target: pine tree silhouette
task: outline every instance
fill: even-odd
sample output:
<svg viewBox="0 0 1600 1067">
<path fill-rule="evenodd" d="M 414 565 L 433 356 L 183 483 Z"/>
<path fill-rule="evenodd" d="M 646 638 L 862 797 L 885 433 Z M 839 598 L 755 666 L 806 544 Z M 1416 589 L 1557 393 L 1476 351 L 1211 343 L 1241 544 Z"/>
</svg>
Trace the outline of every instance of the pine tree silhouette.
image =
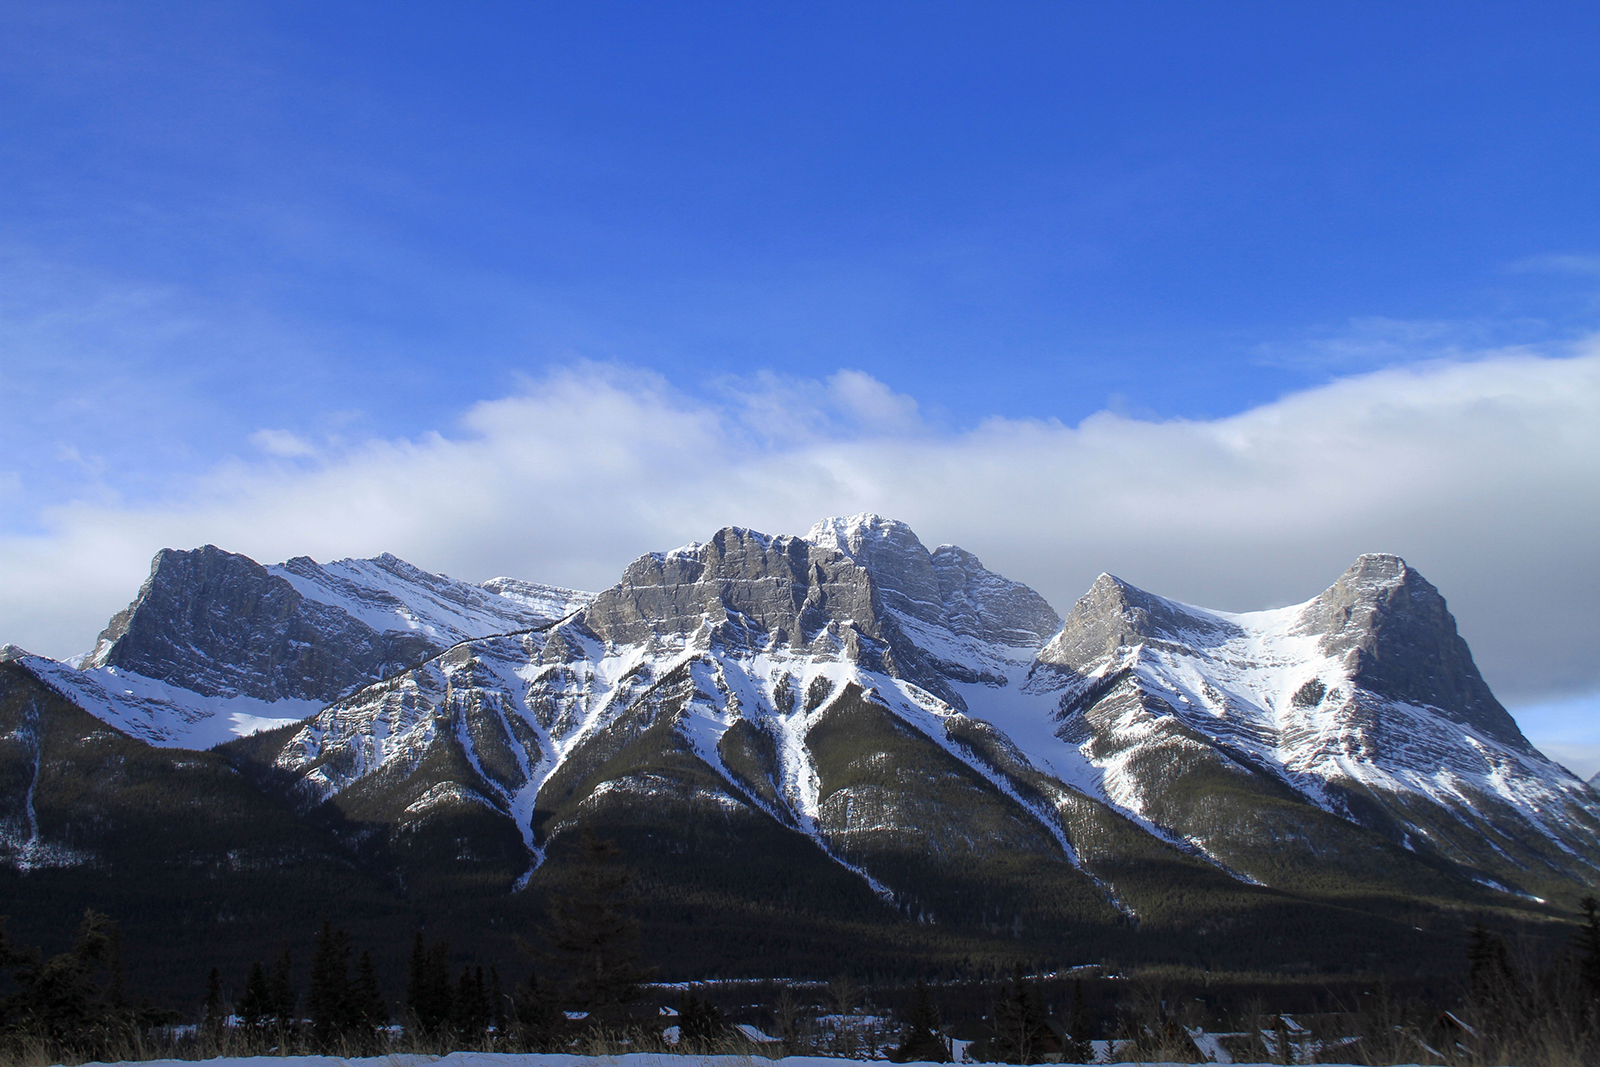
<svg viewBox="0 0 1600 1067">
<path fill-rule="evenodd" d="M 1583 986 L 1591 999 L 1600 999 L 1600 903 L 1594 896 L 1585 896 L 1580 905 L 1584 913 L 1584 923 L 1580 930 L 1576 943 L 1580 977 Z"/>
<path fill-rule="evenodd" d="M 899 1044 L 890 1054 L 890 1059 L 897 1062 L 926 1061 L 945 1063 L 950 1061 L 949 1046 L 941 1031 L 941 1018 L 925 981 L 917 979 L 913 1002 L 899 1034 Z"/>
<path fill-rule="evenodd" d="M 464 966 L 458 980 L 452 1006 L 452 1027 L 459 1048 L 477 1048 L 483 1043 L 488 1027 L 491 1010 L 484 983 L 484 977 L 481 965 L 474 970 Z"/>
<path fill-rule="evenodd" d="M 364 950 L 359 958 L 350 993 L 354 1043 L 366 1054 L 376 1053 L 380 1045 L 379 1030 L 388 1023 L 388 1009 L 383 998 L 370 951 Z"/>
<path fill-rule="evenodd" d="M 298 997 L 292 983 L 292 962 L 289 948 L 286 944 L 280 953 L 268 982 L 270 1012 L 281 1050 L 285 1053 L 297 1030 L 297 1011 Z"/>
<path fill-rule="evenodd" d="M 720 1012 L 708 999 L 701 999 L 692 992 L 686 994 L 680 1005 L 678 1018 L 680 1051 L 705 1053 L 712 1051 L 728 1029 Z"/>
<path fill-rule="evenodd" d="M 1024 983 L 1021 965 L 1016 965 L 1009 989 L 1004 992 L 994 1011 L 994 1023 L 995 1035 L 992 1049 L 997 1059 L 1010 1063 L 1033 1063 L 1042 1061 L 1044 1051 L 1043 1045 L 1048 1033 L 1042 1008 Z"/>
<path fill-rule="evenodd" d="M 1472 1004 L 1485 1022 L 1496 1026 L 1520 1016 L 1524 991 L 1520 978 L 1512 964 L 1504 941 L 1477 924 L 1470 932 L 1467 955 L 1469 963 L 1468 980 Z"/>
<path fill-rule="evenodd" d="M 631 1009 L 640 994 L 640 985 L 655 972 L 636 965 L 639 922 L 623 910 L 632 882 L 631 874 L 619 864 L 620 850 L 584 829 L 579 847 L 579 860 L 570 888 L 552 900 L 548 941 L 555 956 L 566 964 L 565 1001 L 574 1009 L 588 1013 L 585 1022 L 590 1029 L 622 1030 L 637 1024 Z"/>
<path fill-rule="evenodd" d="M 347 1036 L 353 1036 L 355 1030 L 352 992 L 349 973 L 350 937 L 344 930 L 336 930 L 325 920 L 315 942 L 307 1006 L 311 1021 L 311 1036 L 314 1047 L 323 1051 L 336 1051 Z"/>
<path fill-rule="evenodd" d="M 133 1033 L 134 1020 L 119 1003 L 116 924 L 105 915 L 86 908 L 69 950 L 46 959 L 37 947 L 23 948 L 12 943 L 0 924 L 0 968 L 10 970 L 11 995 L 0 1001 L 0 1017 L 9 1029 L 32 1036 L 83 1058 L 91 1058 Z"/>
<path fill-rule="evenodd" d="M 220 970 L 213 966 L 208 975 L 206 993 L 202 1011 L 201 1030 L 209 1037 L 215 1040 L 221 1038 L 224 1022 Z"/>
<path fill-rule="evenodd" d="M 406 1001 L 410 1025 L 418 1035 L 434 1038 L 445 1033 L 452 1021 L 453 993 L 448 973 L 449 945 L 444 940 L 427 947 L 420 929 L 415 933 Z"/>
<path fill-rule="evenodd" d="M 513 1022 L 514 1042 L 518 1050 L 526 1052 L 541 1052 L 554 1050 L 558 1045 L 565 1021 L 552 989 L 540 982 L 536 970 L 530 970 L 527 980 L 513 992 Z"/>
<path fill-rule="evenodd" d="M 496 1044 L 504 1044 L 508 1034 L 507 1000 L 502 991 L 501 981 L 496 967 L 491 963 L 489 975 L 490 1022 Z"/>
<path fill-rule="evenodd" d="M 1067 1031 L 1068 1040 L 1063 1052 L 1063 1061 L 1074 1063 L 1093 1063 L 1095 1056 L 1092 1040 L 1092 1018 L 1085 998 L 1081 979 L 1075 979 L 1073 985 L 1073 998 Z"/>
<path fill-rule="evenodd" d="M 235 1004 L 235 1012 L 245 1033 L 253 1039 L 261 1036 L 272 1013 L 272 994 L 265 971 L 259 960 L 252 964 L 243 992 Z"/>
</svg>

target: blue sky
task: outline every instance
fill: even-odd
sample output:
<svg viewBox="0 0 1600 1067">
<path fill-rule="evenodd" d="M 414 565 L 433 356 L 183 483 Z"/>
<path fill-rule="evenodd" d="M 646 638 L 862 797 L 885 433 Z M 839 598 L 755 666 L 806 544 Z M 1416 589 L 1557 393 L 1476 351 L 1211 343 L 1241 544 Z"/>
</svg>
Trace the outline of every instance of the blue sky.
<svg viewBox="0 0 1600 1067">
<path fill-rule="evenodd" d="M 1137 425 L 1217 424 L 1402 367 L 1452 368 L 1512 358 L 1571 364 L 1600 327 L 1600 7 L 1578 4 L 133 4 L 13 3 L 0 11 L 0 532 L 66 570 L 105 572 L 83 620 L 12 605 L 12 627 L 52 650 L 129 591 L 160 537 L 223 538 L 220 500 L 244 484 L 287 492 L 340 466 L 480 435 L 494 404 L 578 387 L 586 403 L 649 394 L 661 411 L 719 424 L 714 446 L 777 454 L 775 406 L 808 413 L 789 433 L 842 440 L 878 435 L 969 445 L 993 422 L 1075 428 L 1104 412 Z M 1600 686 L 1593 626 L 1548 655 L 1494 617 L 1498 586 L 1472 577 L 1536 555 L 1572 626 L 1600 569 L 1580 533 L 1600 508 L 1590 439 L 1532 442 L 1505 485 L 1561 466 L 1562 517 L 1424 536 L 1426 522 L 1354 525 L 1318 553 L 1285 552 L 1268 582 L 1163 567 L 1166 550 L 1053 571 L 997 531 L 1020 516 L 928 513 L 1061 600 L 1084 574 L 1116 564 L 1236 609 L 1310 596 L 1337 575 L 1350 549 L 1418 547 L 1497 686 L 1526 702 L 1587 700 Z M 442 534 L 411 545 L 423 565 L 594 583 L 658 538 L 734 520 L 699 510 L 672 522 L 632 515 L 610 555 L 568 555 L 555 533 L 518 556 L 502 545 L 467 553 Z M 291 533 L 329 553 L 408 548 L 402 528 L 325 536 L 311 517 L 258 551 L 290 553 Z M 128 527 L 114 568 L 77 533 Z M 843 499 L 820 491 L 771 522 Z"/>
</svg>

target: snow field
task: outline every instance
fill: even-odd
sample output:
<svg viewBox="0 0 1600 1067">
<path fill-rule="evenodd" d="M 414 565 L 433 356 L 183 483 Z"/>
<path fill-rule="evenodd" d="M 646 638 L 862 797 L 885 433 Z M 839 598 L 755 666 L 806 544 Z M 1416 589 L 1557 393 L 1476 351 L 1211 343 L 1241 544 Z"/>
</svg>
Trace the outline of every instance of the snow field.
<svg viewBox="0 0 1600 1067">
<path fill-rule="evenodd" d="M 142 1067 L 196 1067 L 199 1063 L 213 1067 L 836 1067 L 848 1063 L 882 1063 L 886 1061 L 848 1060 L 829 1057 L 786 1057 L 770 1059 L 758 1056 L 726 1055 L 685 1055 L 642 1053 L 595 1057 L 564 1054 L 526 1054 L 457 1052 L 441 1057 L 422 1055 L 398 1055 L 358 1058 L 323 1056 L 259 1057 L 224 1057 L 200 1061 L 175 1059 L 140 1061 Z M 1138 1067 L 1178 1067 L 1174 1064 L 1142 1062 Z M 1327 1064 L 1322 1067 L 1354 1067 L 1348 1064 Z M 1396 1067 L 1419 1067 L 1416 1063 Z M 1130 1064 L 1107 1067 L 1134 1067 Z M 1264 1064 L 1244 1067 L 1271 1067 Z M 83 1067 L 102 1067 L 98 1063 Z"/>
</svg>

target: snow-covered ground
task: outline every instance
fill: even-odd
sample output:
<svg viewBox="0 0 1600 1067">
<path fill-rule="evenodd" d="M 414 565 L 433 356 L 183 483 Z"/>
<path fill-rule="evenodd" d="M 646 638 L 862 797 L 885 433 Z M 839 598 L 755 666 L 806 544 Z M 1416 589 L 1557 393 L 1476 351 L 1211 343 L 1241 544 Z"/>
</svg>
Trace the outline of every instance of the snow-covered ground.
<svg viewBox="0 0 1600 1067">
<path fill-rule="evenodd" d="M 756 1064 L 772 1064 L 776 1067 L 837 1067 L 849 1061 L 825 1057 L 787 1057 L 771 1060 L 756 1056 L 706 1056 L 645 1053 L 598 1057 L 557 1054 L 522 1054 L 457 1052 L 447 1056 L 403 1055 L 347 1059 L 328 1056 L 221 1058 L 203 1061 L 183 1060 L 162 1060 L 144 1061 L 144 1067 L 195 1067 L 199 1063 L 220 1067 L 367 1067 L 527 1067 L 751 1067 Z M 1140 1067 L 1164 1067 L 1168 1065 L 1146 1062 Z M 1323 1065 L 1327 1067 L 1351 1067 L 1347 1065 Z"/>
</svg>

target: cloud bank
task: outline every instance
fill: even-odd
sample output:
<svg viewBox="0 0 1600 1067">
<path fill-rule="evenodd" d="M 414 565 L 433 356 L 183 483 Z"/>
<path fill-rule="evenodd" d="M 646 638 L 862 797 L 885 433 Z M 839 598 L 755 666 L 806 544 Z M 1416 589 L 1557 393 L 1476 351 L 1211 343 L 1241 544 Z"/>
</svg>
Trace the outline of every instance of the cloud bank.
<svg viewBox="0 0 1600 1067">
<path fill-rule="evenodd" d="M 1443 590 L 1490 683 L 1508 703 L 1549 700 L 1600 690 L 1600 341 L 1561 359 L 1513 352 L 1351 376 L 1221 420 L 1151 422 L 1105 412 L 1077 424 L 996 418 L 956 433 L 930 426 L 911 399 L 854 370 L 818 380 L 765 375 L 721 382 L 714 401 L 688 395 L 656 375 L 620 365 L 579 364 L 525 383 L 517 394 L 476 404 L 447 432 L 326 447 L 268 426 L 258 428 L 250 458 L 220 462 L 180 500 L 139 508 L 87 502 L 40 513 L 41 534 L 0 538 L 0 638 L 52 656 L 80 652 L 135 591 L 157 549 L 213 543 L 268 562 L 306 553 L 320 560 L 390 551 L 426 568 L 476 580 L 502 574 L 579 587 L 603 588 L 637 555 L 702 538 L 729 523 L 771 532 L 799 532 L 824 515 L 871 510 L 908 521 L 930 545 L 950 541 L 974 551 L 992 568 L 1036 587 L 1064 612 L 1102 570 L 1175 598 L 1234 611 L 1282 605 L 1315 596 L 1362 551 L 1398 552 Z"/>
</svg>

